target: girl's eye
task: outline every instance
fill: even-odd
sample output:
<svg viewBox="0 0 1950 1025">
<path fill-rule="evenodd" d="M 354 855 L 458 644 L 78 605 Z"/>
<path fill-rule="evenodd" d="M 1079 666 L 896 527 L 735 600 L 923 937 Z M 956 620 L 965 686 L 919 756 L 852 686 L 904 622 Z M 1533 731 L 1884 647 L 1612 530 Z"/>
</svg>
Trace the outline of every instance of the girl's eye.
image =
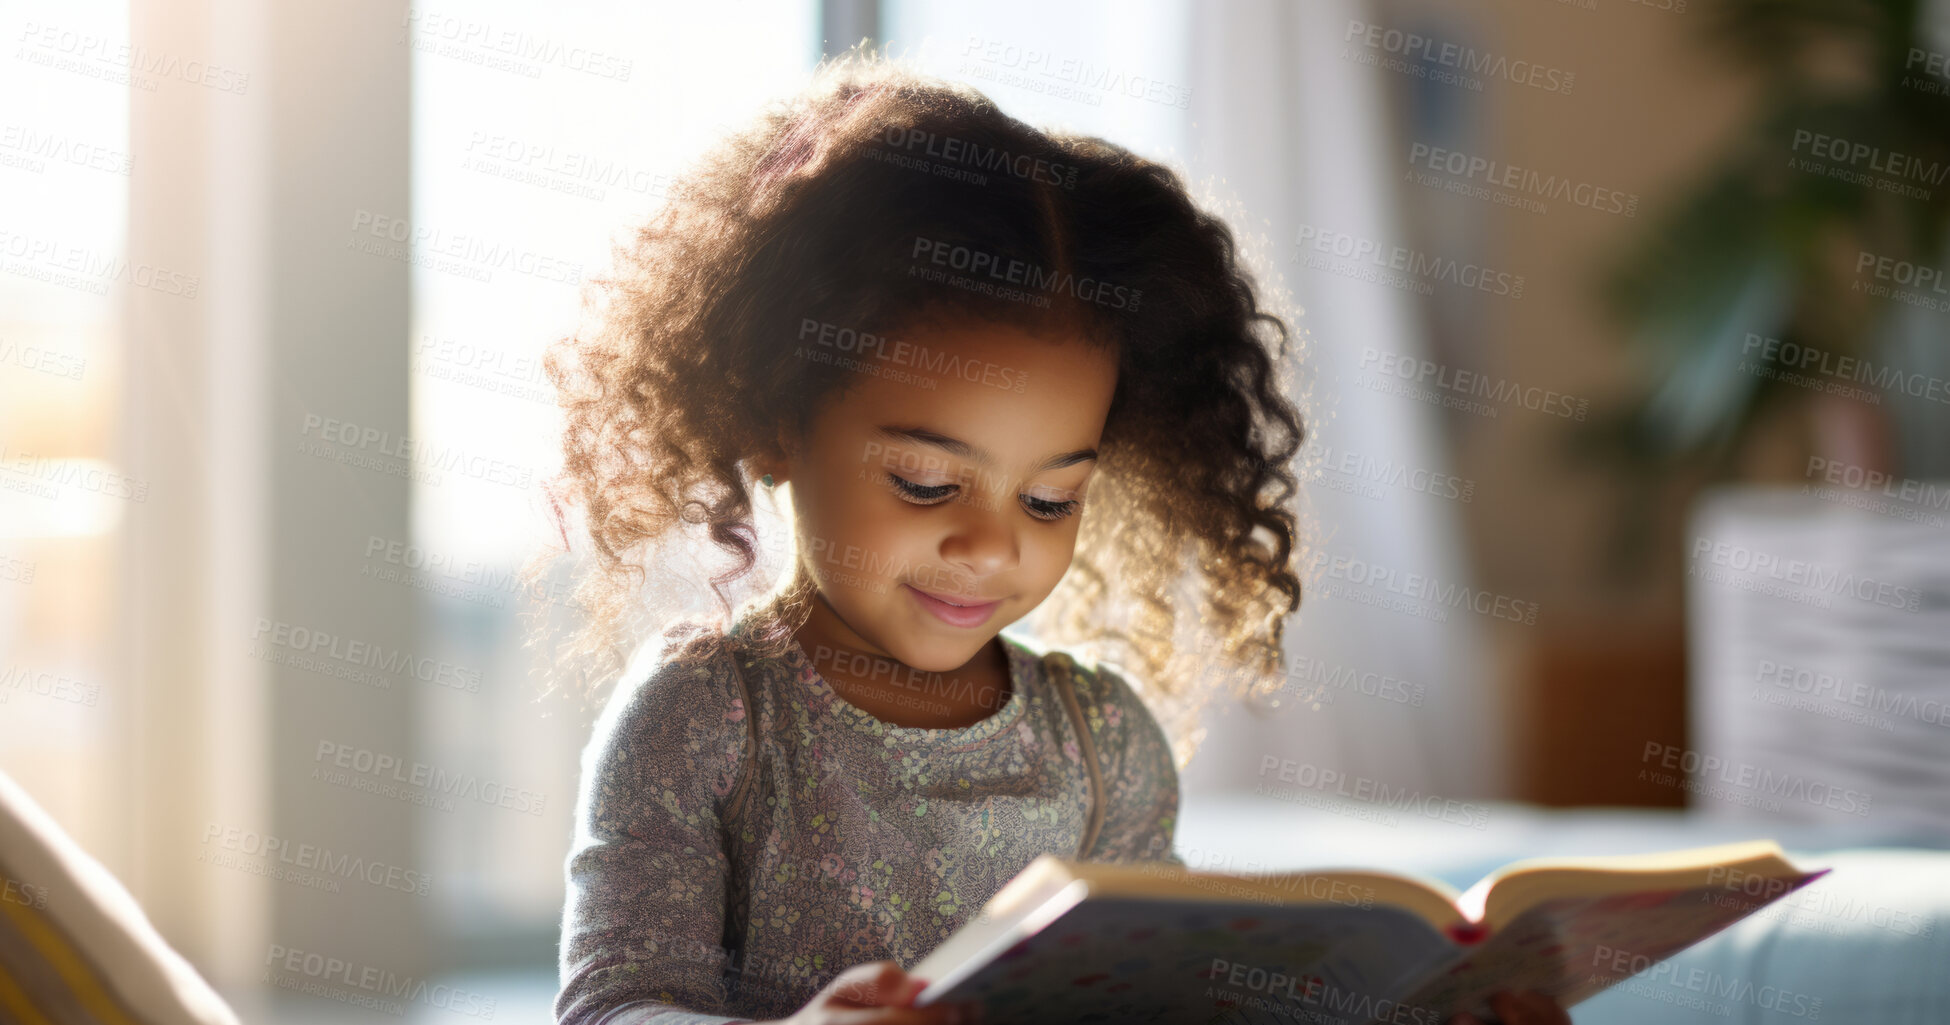
<svg viewBox="0 0 1950 1025">
<path fill-rule="evenodd" d="M 922 485 L 904 479 L 890 473 L 887 478 L 899 491 L 917 503 L 929 505 L 937 504 L 951 496 L 956 491 L 957 485 Z"/>
<path fill-rule="evenodd" d="M 940 504 L 953 496 L 958 490 L 959 485 L 925 485 L 910 481 L 893 474 L 888 474 L 886 478 L 905 499 L 915 504 L 926 505 Z M 1025 496 L 1022 500 L 1026 511 L 1035 518 L 1047 521 L 1057 521 L 1072 515 L 1081 503 L 1075 499 L 1056 501 Z"/>
<path fill-rule="evenodd" d="M 1041 520 L 1055 521 L 1063 519 L 1071 515 L 1079 505 L 1078 500 L 1053 501 L 1025 496 L 1023 500 L 1026 510 L 1033 516 Z"/>
</svg>

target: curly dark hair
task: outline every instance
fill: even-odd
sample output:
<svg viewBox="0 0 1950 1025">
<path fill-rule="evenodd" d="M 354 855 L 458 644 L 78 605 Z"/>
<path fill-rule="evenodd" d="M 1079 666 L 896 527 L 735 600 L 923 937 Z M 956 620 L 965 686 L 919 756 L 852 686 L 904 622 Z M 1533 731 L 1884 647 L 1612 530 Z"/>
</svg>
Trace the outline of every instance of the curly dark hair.
<svg viewBox="0 0 1950 1025">
<path fill-rule="evenodd" d="M 615 268 L 590 283 L 587 325 L 550 348 L 545 365 L 565 411 L 563 472 L 553 485 L 559 516 L 572 507 L 590 544 L 576 593 L 588 615 L 570 651 L 583 678 L 610 679 L 644 626 L 668 615 L 683 541 L 730 559 L 724 571 L 706 574 L 721 623 L 735 619 L 733 586 L 764 596 L 767 627 L 742 635 L 760 647 L 781 645 L 810 609 L 810 594 L 777 595 L 775 582 L 753 578 L 761 553 L 746 460 L 778 451 L 779 431 L 800 429 L 857 372 L 792 355 L 808 322 L 885 335 L 944 317 L 973 318 L 1073 336 L 1118 352 L 1118 382 L 1100 443 L 1098 471 L 1070 570 L 1030 620 L 1037 637 L 1121 667 L 1171 736 L 1181 765 L 1198 746 L 1197 712 L 1217 675 L 1242 697 L 1257 698 L 1281 684 L 1283 623 L 1301 602 L 1295 457 L 1304 438 L 1299 413 L 1286 396 L 1287 322 L 1264 306 L 1225 223 L 1197 207 L 1175 171 L 1094 136 L 1043 132 L 1007 115 L 974 89 L 929 78 L 879 54 L 855 52 L 822 64 L 809 88 L 714 147 L 670 190 L 666 204 L 615 249 Z M 1196 610 L 1191 637 L 1178 637 L 1181 604 Z"/>
</svg>

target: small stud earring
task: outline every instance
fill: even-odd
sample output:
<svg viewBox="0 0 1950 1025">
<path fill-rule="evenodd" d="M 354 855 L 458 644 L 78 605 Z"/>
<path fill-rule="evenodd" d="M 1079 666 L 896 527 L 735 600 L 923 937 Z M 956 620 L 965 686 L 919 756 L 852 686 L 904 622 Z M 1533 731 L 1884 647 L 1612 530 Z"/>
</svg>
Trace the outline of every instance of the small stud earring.
<svg viewBox="0 0 1950 1025">
<path fill-rule="evenodd" d="M 761 477 L 761 482 L 767 489 L 774 487 L 774 481 L 772 475 L 768 473 Z"/>
</svg>

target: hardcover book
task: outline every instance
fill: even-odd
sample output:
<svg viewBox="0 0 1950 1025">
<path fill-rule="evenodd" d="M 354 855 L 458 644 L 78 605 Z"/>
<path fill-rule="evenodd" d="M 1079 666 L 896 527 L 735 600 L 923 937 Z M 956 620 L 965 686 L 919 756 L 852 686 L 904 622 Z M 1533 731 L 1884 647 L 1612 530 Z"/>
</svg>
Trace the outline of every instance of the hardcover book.
<svg viewBox="0 0 1950 1025">
<path fill-rule="evenodd" d="M 1568 1008 L 1692 945 L 1826 873 L 1798 870 L 1770 840 L 1640 855 L 1522 860 L 1505 866 L 1460 894 L 1439 881 L 1375 871 L 1341 870 L 1246 876 L 1200 872 L 1165 864 L 1079 862 L 1046 855 L 1035 860 L 910 972 L 928 982 L 916 1004 L 969 1000 L 983 1005 L 986 1025 L 1079 1022 L 1265 1023 L 1326 1022 L 1438 1025 L 1464 1010 L 1489 1020 L 1488 996 L 1504 989 L 1544 991 Z"/>
</svg>

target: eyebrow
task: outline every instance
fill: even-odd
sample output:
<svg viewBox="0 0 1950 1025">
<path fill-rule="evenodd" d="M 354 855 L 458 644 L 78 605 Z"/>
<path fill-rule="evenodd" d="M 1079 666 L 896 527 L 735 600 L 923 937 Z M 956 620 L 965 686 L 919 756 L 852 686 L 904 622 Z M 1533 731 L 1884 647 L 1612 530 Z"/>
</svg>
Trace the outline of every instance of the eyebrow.
<svg viewBox="0 0 1950 1025">
<path fill-rule="evenodd" d="M 937 447 L 956 455 L 980 463 L 991 464 L 995 461 L 990 453 L 966 442 L 924 428 L 884 425 L 874 428 L 877 435 L 897 440 L 905 440 Z M 1038 471 L 1062 468 L 1099 458 L 1095 448 L 1086 448 L 1053 455 L 1034 469 Z"/>
</svg>

